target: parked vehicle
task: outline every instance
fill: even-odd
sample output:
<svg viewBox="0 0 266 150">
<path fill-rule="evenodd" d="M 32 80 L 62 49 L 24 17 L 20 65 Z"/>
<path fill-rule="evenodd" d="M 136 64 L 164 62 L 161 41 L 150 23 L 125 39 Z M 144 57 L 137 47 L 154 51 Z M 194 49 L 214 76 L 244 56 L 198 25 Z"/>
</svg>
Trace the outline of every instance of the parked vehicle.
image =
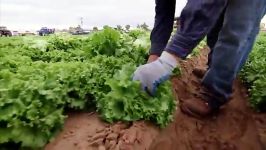
<svg viewBox="0 0 266 150">
<path fill-rule="evenodd" d="M 69 32 L 73 35 L 80 35 L 89 34 L 90 32 L 91 31 L 87 30 L 84 29 L 79 26 L 75 28 L 71 28 Z"/>
<path fill-rule="evenodd" d="M 12 31 L 12 36 L 19 36 L 19 32 L 17 31 Z"/>
<path fill-rule="evenodd" d="M 19 34 L 22 36 L 33 35 L 35 35 L 35 33 L 28 31 L 26 31 Z"/>
<path fill-rule="evenodd" d="M 12 36 L 12 35 L 11 31 L 7 29 L 8 28 L 4 26 L 0 26 L 0 36 Z"/>
<path fill-rule="evenodd" d="M 45 36 L 50 34 L 54 34 L 55 30 L 56 29 L 50 29 L 46 27 L 42 27 L 38 32 L 40 36 Z"/>
</svg>

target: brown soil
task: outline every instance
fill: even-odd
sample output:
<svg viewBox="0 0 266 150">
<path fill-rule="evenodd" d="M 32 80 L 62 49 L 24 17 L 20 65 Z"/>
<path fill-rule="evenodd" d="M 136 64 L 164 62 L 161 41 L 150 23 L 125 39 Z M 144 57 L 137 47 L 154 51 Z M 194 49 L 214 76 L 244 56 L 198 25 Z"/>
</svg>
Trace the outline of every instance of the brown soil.
<svg viewBox="0 0 266 150">
<path fill-rule="evenodd" d="M 155 150 L 262 150 L 266 148 L 266 114 L 255 113 L 248 107 L 246 90 L 240 81 L 236 80 L 234 87 L 234 92 L 233 99 L 226 105 L 222 108 L 218 115 L 203 119 L 198 119 L 190 117 L 177 110 L 175 113 L 175 120 L 166 129 L 160 129 L 147 122 L 141 121 L 130 123 L 123 123 L 107 124 L 100 120 L 97 114 L 87 113 L 71 113 L 65 123 L 63 131 L 50 143 L 45 148 L 45 150 L 148 150 L 146 149 Z M 200 80 L 191 73 L 194 67 L 205 67 L 207 50 L 204 50 L 201 56 L 182 62 L 182 77 L 173 79 L 173 88 L 175 92 L 180 100 L 185 100 L 193 95 L 191 93 L 199 88 Z"/>
</svg>

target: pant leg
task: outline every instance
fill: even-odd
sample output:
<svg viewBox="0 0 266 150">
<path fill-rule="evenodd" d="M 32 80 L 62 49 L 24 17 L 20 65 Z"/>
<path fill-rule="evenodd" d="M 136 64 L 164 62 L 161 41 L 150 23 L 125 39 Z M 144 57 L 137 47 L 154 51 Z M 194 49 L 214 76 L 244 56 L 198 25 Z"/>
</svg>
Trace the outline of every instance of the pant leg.
<svg viewBox="0 0 266 150">
<path fill-rule="evenodd" d="M 151 41 L 151 45 L 150 54 L 156 55 L 160 56 L 162 52 L 166 46 L 173 30 L 174 18 L 175 14 L 175 10 L 176 0 L 156 0 L 156 4 L 155 13 L 156 11 L 154 27 L 151 33 L 151 38 L 150 36 Z"/>
<path fill-rule="evenodd" d="M 178 30 L 171 40 L 167 46 L 165 50 L 178 56 L 182 58 L 185 58 L 206 35 L 214 25 L 217 21 L 220 15 L 224 9 L 226 5 L 228 0 L 188 0 L 187 4 L 186 5 L 181 14 L 180 19 L 181 26 L 180 30 Z"/>
<path fill-rule="evenodd" d="M 238 73 L 244 65 L 253 47 L 257 36 L 259 32 L 259 28 L 254 28 L 252 32 L 252 34 L 248 39 L 245 46 L 243 48 L 244 53 L 242 57 L 237 70 L 238 70 Z"/>
<path fill-rule="evenodd" d="M 248 40 L 255 38 L 256 34 L 252 32 L 259 29 L 261 16 L 264 11 L 266 0 L 230 0 L 226 9 L 223 26 L 219 34 L 218 40 L 214 48 L 212 56 L 212 61 L 210 67 L 205 76 L 202 82 L 205 86 L 212 90 L 220 98 L 215 101 L 211 102 L 212 107 L 217 107 L 223 104 L 228 100 L 232 93 L 232 89 L 233 81 L 234 80 L 242 62 L 246 60 L 245 55 L 250 52 L 250 49 L 245 49 L 246 42 L 254 42 L 254 40 Z"/>
<path fill-rule="evenodd" d="M 225 10 L 227 9 L 225 8 L 220 16 L 217 21 L 213 28 L 211 29 L 207 35 L 207 44 L 210 49 L 210 51 L 208 55 L 208 59 L 207 66 L 209 67 L 211 63 L 211 58 L 212 58 L 211 56 L 215 45 L 218 39 L 218 36 L 221 29 L 223 25 Z"/>
<path fill-rule="evenodd" d="M 246 44 L 243 49 L 247 49 L 243 51 L 245 51 L 245 53 L 242 58 L 239 66 L 238 71 L 239 72 L 244 65 L 247 59 L 249 54 L 253 47 L 255 41 L 260 29 L 258 28 L 254 28 L 252 32 L 252 35 L 248 38 L 248 42 Z M 265 6 L 263 13 L 261 15 L 261 19 L 262 19 L 266 12 L 266 8 Z M 259 20 L 258 20 L 259 22 L 261 21 Z"/>
</svg>

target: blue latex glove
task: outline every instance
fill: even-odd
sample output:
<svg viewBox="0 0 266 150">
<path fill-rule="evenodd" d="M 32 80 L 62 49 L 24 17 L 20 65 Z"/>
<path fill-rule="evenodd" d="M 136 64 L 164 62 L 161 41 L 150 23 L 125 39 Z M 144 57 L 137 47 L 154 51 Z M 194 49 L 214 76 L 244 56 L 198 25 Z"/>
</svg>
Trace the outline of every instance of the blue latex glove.
<svg viewBox="0 0 266 150">
<path fill-rule="evenodd" d="M 164 51 L 160 57 L 155 61 L 138 67 L 134 73 L 133 78 L 133 80 L 137 80 L 141 82 L 142 88 L 142 89 L 146 91 L 151 95 L 155 95 L 158 85 L 163 82 L 169 79 L 169 78 L 172 73 L 172 72 L 177 65 L 177 62 L 175 57 L 171 54 L 165 51 Z"/>
</svg>

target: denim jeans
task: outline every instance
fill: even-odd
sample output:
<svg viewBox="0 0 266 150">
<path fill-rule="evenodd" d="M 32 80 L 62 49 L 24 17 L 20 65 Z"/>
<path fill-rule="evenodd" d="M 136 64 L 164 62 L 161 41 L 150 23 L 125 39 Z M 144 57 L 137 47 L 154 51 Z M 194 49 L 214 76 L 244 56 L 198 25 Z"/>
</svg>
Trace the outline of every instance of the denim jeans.
<svg viewBox="0 0 266 150">
<path fill-rule="evenodd" d="M 217 21 L 216 22 L 214 27 L 212 27 L 212 29 L 208 32 L 207 37 L 207 44 L 210 49 L 210 51 L 208 55 L 208 60 L 207 64 L 208 70 L 211 63 L 212 57 L 211 58 L 213 50 L 218 39 L 218 36 L 223 25 L 225 11 L 226 9 L 226 7 L 220 15 Z"/>
<path fill-rule="evenodd" d="M 156 0 L 156 10 L 155 25 L 151 35 L 151 47 L 150 54 L 155 54 L 160 55 L 163 49 L 180 57 L 185 58 L 199 42 L 204 36 L 208 34 L 207 42 L 211 49 L 209 64 L 209 68 L 202 81 L 203 85 L 209 88 L 217 96 L 217 100 L 211 102 L 212 107 L 218 107 L 227 102 L 232 93 L 232 85 L 236 75 L 244 64 L 253 46 L 256 37 L 259 31 L 260 21 L 265 12 L 266 0 L 215 0 L 202 1 L 194 0 L 188 0 L 188 2 L 181 14 L 181 27 L 173 37 L 166 47 L 165 46 L 169 38 L 172 30 L 174 14 L 174 7 L 166 4 L 175 4 L 175 0 Z M 164 2 L 164 6 L 160 7 L 157 6 Z"/>
<path fill-rule="evenodd" d="M 180 28 L 172 38 L 166 47 L 165 50 L 178 56 L 182 58 L 186 58 L 187 55 L 191 53 L 191 52 L 196 46 L 211 30 L 218 21 L 221 16 L 222 13 L 226 7 L 228 2 L 228 0 L 188 0 L 188 1 L 184 9 L 182 10 L 180 18 L 180 23 L 181 27 Z"/>
<path fill-rule="evenodd" d="M 188 1 L 185 7 L 182 11 L 180 18 L 181 27 L 178 31 L 174 36 L 171 41 L 170 47 L 165 49 L 172 50 L 174 53 L 177 48 L 186 50 L 184 54 L 187 54 L 192 51 L 192 50 L 204 37 L 214 25 L 219 17 L 222 11 L 223 11 L 228 0 L 188 0 Z M 176 0 L 156 0 L 156 6 L 155 11 L 156 13 L 154 27 L 152 31 L 150 39 L 151 39 L 151 44 L 150 55 L 156 55 L 160 56 L 160 55 L 165 48 L 168 42 L 172 32 L 173 28 L 174 19 L 175 11 L 175 6 Z"/>
<path fill-rule="evenodd" d="M 218 107 L 226 102 L 230 97 L 232 93 L 232 88 L 233 82 L 237 74 L 245 62 L 253 46 L 256 37 L 259 31 L 260 25 L 260 21 L 265 12 L 266 0 L 230 0 L 226 9 L 224 19 L 223 25 L 219 33 L 218 39 L 213 49 L 211 56 L 211 62 L 208 70 L 204 77 L 202 83 L 212 91 L 220 98 L 210 104 L 214 107 Z"/>
<path fill-rule="evenodd" d="M 209 46 L 210 50 L 208 57 L 208 61 L 207 63 L 208 67 L 210 66 L 211 62 L 211 56 L 215 45 L 218 39 L 218 36 L 221 29 L 223 25 L 224 15 L 225 10 L 219 18 L 216 24 L 207 35 L 207 45 Z M 245 55 L 244 55 L 242 60 L 241 62 L 238 70 L 240 71 L 241 69 L 244 65 L 249 54 L 253 47 L 256 37 L 259 32 L 259 28 L 254 28 L 252 32 L 252 34 L 248 39 L 248 40 L 245 45 L 243 49 L 247 49 L 243 51 L 245 51 Z M 261 17 L 262 19 L 266 12 L 266 8 L 264 8 L 264 12 L 261 15 Z M 258 21 L 260 21 L 259 19 Z"/>
<path fill-rule="evenodd" d="M 239 66 L 238 70 L 239 72 L 244 65 L 247 59 L 249 54 L 253 47 L 254 43 L 256 39 L 257 34 L 258 35 L 260 28 L 254 28 L 252 32 L 252 35 L 249 37 L 247 42 L 243 49 L 244 49 L 245 52 L 243 56 Z M 265 5 L 262 9 L 263 9 L 260 17 L 261 19 L 257 20 L 258 21 L 257 23 L 259 24 L 262 18 L 263 18 L 266 13 L 266 7 Z M 265 4 L 266 5 L 266 1 Z"/>
</svg>

